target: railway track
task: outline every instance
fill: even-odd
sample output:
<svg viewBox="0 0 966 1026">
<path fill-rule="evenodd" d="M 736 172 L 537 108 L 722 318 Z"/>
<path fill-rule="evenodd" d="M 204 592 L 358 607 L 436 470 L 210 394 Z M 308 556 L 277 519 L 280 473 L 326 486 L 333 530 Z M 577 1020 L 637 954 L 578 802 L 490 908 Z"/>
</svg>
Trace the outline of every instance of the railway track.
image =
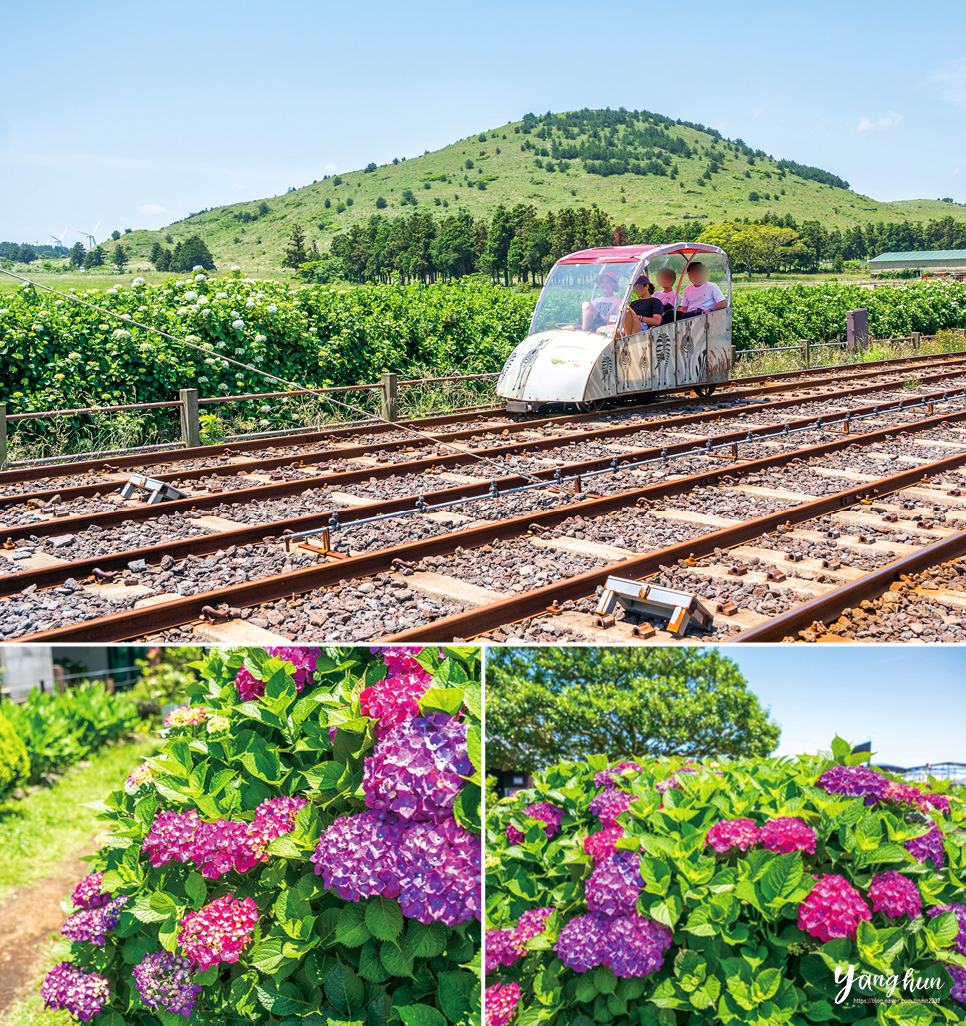
<svg viewBox="0 0 966 1026">
<path fill-rule="evenodd" d="M 695 594 L 714 610 L 714 625 L 687 640 L 782 640 L 790 638 L 966 639 L 957 557 L 966 544 L 966 413 L 966 353 L 745 380 L 712 401 L 679 397 L 595 415 L 543 417 L 520 423 L 494 413 L 416 425 L 437 435 L 431 441 L 392 427 L 316 432 L 243 451 L 172 451 L 133 466 L 188 491 L 187 498 L 154 506 L 120 499 L 125 467 L 91 462 L 0 474 L 0 636 L 6 641 L 113 641 L 143 639 L 225 642 L 352 640 L 436 641 L 457 638 L 642 642 L 669 639 L 663 625 L 628 613 L 606 628 L 594 612 L 596 595 L 611 574 L 654 581 Z M 329 550 L 317 532 L 330 528 Z M 903 580 L 888 579 L 894 563 Z"/>
</svg>

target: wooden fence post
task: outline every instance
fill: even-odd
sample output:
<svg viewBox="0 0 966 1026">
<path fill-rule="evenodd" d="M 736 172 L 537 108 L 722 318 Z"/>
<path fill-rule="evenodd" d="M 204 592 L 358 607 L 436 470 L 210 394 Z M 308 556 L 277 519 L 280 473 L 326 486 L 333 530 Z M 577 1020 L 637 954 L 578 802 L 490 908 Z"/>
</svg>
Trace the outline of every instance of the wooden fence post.
<svg viewBox="0 0 966 1026">
<path fill-rule="evenodd" d="M 919 346 L 920 346 L 921 334 L 920 332 L 912 332 L 910 336 L 913 350 L 918 350 Z"/>
<path fill-rule="evenodd" d="M 807 339 L 803 340 L 804 354 L 804 364 L 806 368 L 810 368 L 810 340 Z"/>
<path fill-rule="evenodd" d="M 200 446 L 199 394 L 197 389 L 181 389 L 179 393 L 181 428 L 181 434 L 183 442 L 186 448 L 194 448 Z"/>
<path fill-rule="evenodd" d="M 396 372 L 384 371 L 381 376 L 381 416 L 384 421 L 394 422 L 398 421 L 398 376 Z"/>
<path fill-rule="evenodd" d="M 8 457 L 7 446 L 7 435 L 6 404 L 0 404 L 0 470 L 6 469 Z"/>
</svg>

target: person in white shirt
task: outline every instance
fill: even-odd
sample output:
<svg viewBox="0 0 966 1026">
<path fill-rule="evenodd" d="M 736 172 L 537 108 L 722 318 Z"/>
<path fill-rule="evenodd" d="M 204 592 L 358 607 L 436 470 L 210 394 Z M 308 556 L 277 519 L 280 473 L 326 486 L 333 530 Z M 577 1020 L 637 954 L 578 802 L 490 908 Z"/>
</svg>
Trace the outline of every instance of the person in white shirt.
<svg viewBox="0 0 966 1026">
<path fill-rule="evenodd" d="M 610 271 L 603 271 L 596 277 L 595 281 L 602 294 L 582 304 L 582 329 L 586 331 L 615 324 L 622 304 L 622 297 L 614 294 L 618 284 L 617 275 Z"/>
<path fill-rule="evenodd" d="M 710 281 L 706 267 L 700 262 L 692 262 L 687 269 L 687 274 L 691 284 L 684 289 L 683 296 L 682 309 L 685 315 L 690 316 L 709 311 L 723 309 L 727 305 L 723 292 L 717 284 Z"/>
</svg>

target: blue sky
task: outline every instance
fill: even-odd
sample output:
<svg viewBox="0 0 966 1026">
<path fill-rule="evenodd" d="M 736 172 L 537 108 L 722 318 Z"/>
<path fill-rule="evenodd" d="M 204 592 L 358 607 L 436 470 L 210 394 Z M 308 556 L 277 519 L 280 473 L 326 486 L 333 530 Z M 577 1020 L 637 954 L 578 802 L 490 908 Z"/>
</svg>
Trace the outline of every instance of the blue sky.
<svg viewBox="0 0 966 1026">
<path fill-rule="evenodd" d="M 145 4 L 100 0 L 87 4 L 50 0 L 8 5 L 3 14 L 5 100 L 0 111 L 0 240 L 35 241 L 66 230 L 67 245 L 99 223 L 98 242 L 115 227 L 158 227 L 205 207 L 280 193 L 330 173 L 416 154 L 535 112 L 591 107 L 642 108 L 713 126 L 768 153 L 829 169 L 876 199 L 951 197 L 966 202 L 966 65 L 961 46 L 966 14 L 957 4 L 900 5 L 897 1 L 791 4 L 749 2 L 606 6 L 577 2 L 372 2 L 365 4 L 304 0 Z"/>
<path fill-rule="evenodd" d="M 906 767 L 941 761 L 966 761 L 966 646 L 885 646 L 832 644 L 813 646 L 727 646 L 722 652 L 736 662 L 752 689 L 783 728 L 777 755 L 794 755 L 828 748 L 836 733 L 855 744 L 871 741 L 877 761 Z"/>
</svg>

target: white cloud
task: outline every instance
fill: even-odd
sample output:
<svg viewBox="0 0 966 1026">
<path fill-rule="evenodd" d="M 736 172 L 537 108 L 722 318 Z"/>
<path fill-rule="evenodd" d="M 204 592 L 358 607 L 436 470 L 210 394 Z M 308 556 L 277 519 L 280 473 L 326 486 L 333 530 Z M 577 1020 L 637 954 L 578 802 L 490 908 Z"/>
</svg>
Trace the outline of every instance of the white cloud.
<svg viewBox="0 0 966 1026">
<path fill-rule="evenodd" d="M 902 116 L 890 110 L 887 115 L 879 118 L 874 121 L 866 117 L 862 117 L 857 124 L 857 130 L 861 132 L 876 129 L 887 129 L 897 125 L 902 121 Z"/>
<path fill-rule="evenodd" d="M 960 169 L 956 168 L 952 173 L 954 176 L 960 174 Z"/>
<path fill-rule="evenodd" d="M 761 116 L 763 112 L 763 108 L 759 108 L 754 111 L 753 116 L 753 117 L 757 118 Z"/>
<path fill-rule="evenodd" d="M 238 183 L 232 183 L 231 186 L 232 189 L 243 190 L 247 187 L 242 184 Z"/>
<path fill-rule="evenodd" d="M 151 203 L 142 205 L 138 208 L 141 213 L 148 214 L 160 214 L 167 213 L 167 209 L 162 206 L 155 204 L 149 204 Z"/>
<path fill-rule="evenodd" d="M 324 165 L 323 170 L 330 171 L 337 170 L 338 165 L 332 163 L 328 163 Z"/>
<path fill-rule="evenodd" d="M 940 98 L 961 106 L 966 106 L 966 60 L 961 59 L 947 61 L 928 74 L 925 79 L 925 84 L 932 87 L 936 95 Z"/>
</svg>

